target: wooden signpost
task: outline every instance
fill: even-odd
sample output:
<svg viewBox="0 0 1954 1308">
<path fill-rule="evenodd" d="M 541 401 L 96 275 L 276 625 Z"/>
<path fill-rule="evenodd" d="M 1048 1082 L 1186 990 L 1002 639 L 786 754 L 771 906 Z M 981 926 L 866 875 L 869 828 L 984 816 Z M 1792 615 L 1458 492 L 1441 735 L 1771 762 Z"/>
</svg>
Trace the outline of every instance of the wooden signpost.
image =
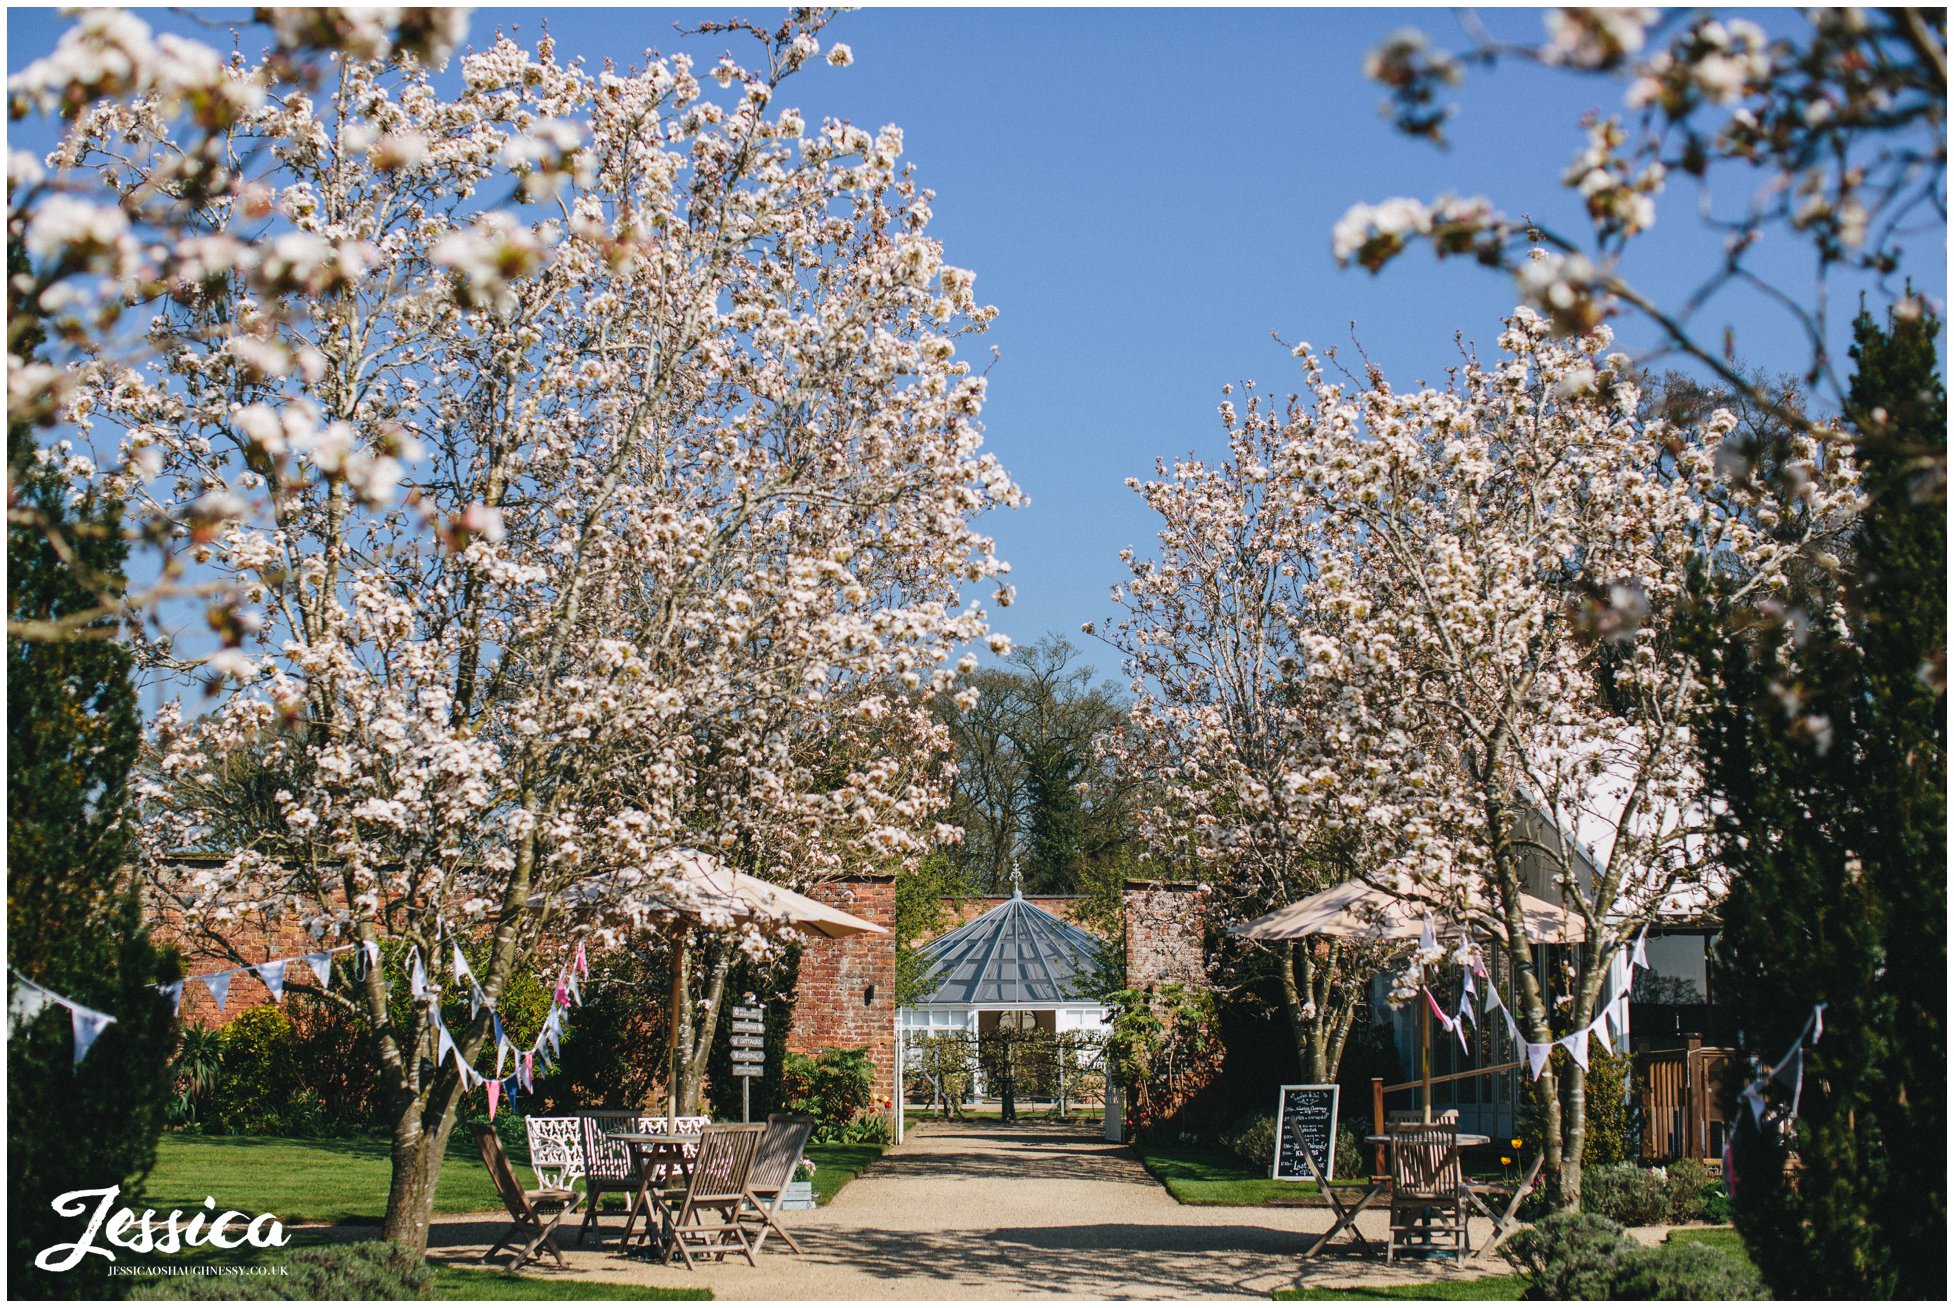
<svg viewBox="0 0 1954 1308">
<path fill-rule="evenodd" d="M 742 1082 L 742 1122 L 750 1121 L 750 1079 L 764 1075 L 765 1008 L 754 1003 L 755 996 L 749 993 L 743 996 L 745 1004 L 732 1007 L 731 1040 L 731 1072 Z"/>
<path fill-rule="evenodd" d="M 1280 1087 L 1277 1120 L 1277 1140 L 1271 1175 L 1273 1179 L 1330 1182 L 1334 1172 L 1339 1086 L 1333 1085 L 1288 1085 Z M 1317 1166 L 1314 1172 L 1310 1166 L 1312 1159 Z"/>
</svg>

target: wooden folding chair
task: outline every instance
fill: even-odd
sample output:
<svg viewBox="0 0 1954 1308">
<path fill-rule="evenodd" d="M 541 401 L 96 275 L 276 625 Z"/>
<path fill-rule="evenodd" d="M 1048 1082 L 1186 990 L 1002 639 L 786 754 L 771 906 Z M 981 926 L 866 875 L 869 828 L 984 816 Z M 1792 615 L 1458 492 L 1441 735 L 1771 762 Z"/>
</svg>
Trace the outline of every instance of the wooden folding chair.
<svg viewBox="0 0 1954 1308">
<path fill-rule="evenodd" d="M 745 1223 L 741 1219 L 741 1208 L 751 1201 L 747 1186 L 764 1127 L 759 1124 L 709 1125 L 702 1133 L 689 1185 L 671 1218 L 666 1262 L 676 1254 L 691 1270 L 694 1251 L 722 1262 L 727 1252 L 738 1251 L 755 1266 Z"/>
<path fill-rule="evenodd" d="M 750 1247 L 758 1253 L 769 1233 L 777 1233 L 795 1254 L 803 1252 L 793 1236 L 778 1224 L 776 1217 L 781 1202 L 799 1164 L 815 1121 L 811 1116 L 775 1113 L 769 1116 L 748 1180 L 748 1206 L 741 1211 L 745 1221 L 754 1228 Z"/>
<path fill-rule="evenodd" d="M 1468 1181 L 1466 1187 L 1467 1198 L 1483 1215 L 1493 1222 L 1493 1231 L 1472 1255 L 1477 1258 L 1483 1258 L 1496 1249 L 1501 1242 L 1521 1226 L 1517 1216 L 1520 1205 L 1533 1190 L 1544 1167 L 1545 1147 L 1537 1152 L 1522 1179 L 1517 1183 Z M 1504 1208 L 1496 1212 L 1487 1200 L 1497 1203 L 1504 1200 Z"/>
<path fill-rule="evenodd" d="M 482 1257 L 482 1261 L 490 1260 L 501 1250 L 527 1235 L 527 1242 L 511 1258 L 504 1271 L 511 1274 L 537 1257 L 539 1250 L 550 1253 L 561 1267 L 566 1262 L 553 1237 L 560 1219 L 575 1208 L 581 1199 L 574 1191 L 566 1189 L 524 1190 L 495 1132 L 484 1123 L 471 1124 L 480 1152 L 497 1190 L 513 1220 L 511 1226 Z"/>
<path fill-rule="evenodd" d="M 1386 1262 L 1393 1261 L 1398 1245 L 1438 1250 L 1441 1238 L 1449 1240 L 1460 1263 L 1467 1255 L 1467 1202 L 1458 1141 L 1459 1127 L 1455 1121 L 1440 1123 L 1392 1123 L 1387 1130 L 1390 1137 L 1391 1217 Z"/>
</svg>

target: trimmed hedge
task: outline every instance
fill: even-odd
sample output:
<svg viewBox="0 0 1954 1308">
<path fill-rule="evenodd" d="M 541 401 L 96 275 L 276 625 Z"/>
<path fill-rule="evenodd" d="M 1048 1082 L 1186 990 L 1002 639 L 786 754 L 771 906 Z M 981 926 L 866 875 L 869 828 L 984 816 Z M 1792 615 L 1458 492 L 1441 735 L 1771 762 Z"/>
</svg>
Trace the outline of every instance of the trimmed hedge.
<svg viewBox="0 0 1954 1308">
<path fill-rule="evenodd" d="M 133 1289 L 128 1298 L 149 1301 L 198 1300 L 202 1301 L 281 1300 L 350 1301 L 421 1299 L 428 1297 L 433 1274 L 424 1259 L 384 1240 L 300 1249 L 268 1258 L 260 1267 L 284 1265 L 284 1275 L 201 1275 L 186 1273 L 165 1277 Z"/>
</svg>

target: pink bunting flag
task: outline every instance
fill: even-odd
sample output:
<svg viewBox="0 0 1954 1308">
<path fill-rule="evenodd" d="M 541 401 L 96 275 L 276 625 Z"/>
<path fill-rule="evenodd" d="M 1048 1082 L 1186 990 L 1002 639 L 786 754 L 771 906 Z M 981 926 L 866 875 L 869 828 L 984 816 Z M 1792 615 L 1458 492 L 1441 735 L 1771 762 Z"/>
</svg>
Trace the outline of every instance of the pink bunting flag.
<svg viewBox="0 0 1954 1308">
<path fill-rule="evenodd" d="M 503 1087 L 500 1080 L 491 1080 L 486 1083 L 489 1119 L 493 1121 L 498 1107 Z"/>
<path fill-rule="evenodd" d="M 535 1056 L 533 1051 L 524 1053 L 521 1058 L 520 1063 L 522 1074 L 520 1080 L 524 1090 L 533 1093 L 534 1067 Z"/>
<path fill-rule="evenodd" d="M 564 978 L 560 973 L 554 992 L 554 1000 L 557 1006 L 567 1006 L 568 998 Z"/>
<path fill-rule="evenodd" d="M 584 942 L 580 939 L 577 944 L 574 959 L 574 968 L 586 978 L 589 974 L 589 967 Z"/>
</svg>

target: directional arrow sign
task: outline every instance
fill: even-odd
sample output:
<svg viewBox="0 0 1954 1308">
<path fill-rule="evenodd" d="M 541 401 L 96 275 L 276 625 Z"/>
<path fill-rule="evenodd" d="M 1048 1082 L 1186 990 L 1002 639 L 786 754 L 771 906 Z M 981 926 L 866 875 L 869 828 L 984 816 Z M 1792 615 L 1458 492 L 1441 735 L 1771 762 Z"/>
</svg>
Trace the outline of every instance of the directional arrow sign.
<svg viewBox="0 0 1954 1308">
<path fill-rule="evenodd" d="M 732 1015 L 737 1019 L 760 1021 L 764 1019 L 765 1009 L 760 1007 L 733 1006 Z"/>
<path fill-rule="evenodd" d="M 737 1034 L 764 1034 L 765 1029 L 764 1024 L 759 1022 L 736 1021 L 731 1024 L 731 1030 Z"/>
<path fill-rule="evenodd" d="M 731 1044 L 736 1051 L 746 1049 L 763 1049 L 765 1044 L 764 1037 L 752 1035 L 733 1035 L 731 1039 Z"/>
<path fill-rule="evenodd" d="M 735 1077 L 749 1079 L 761 1077 L 765 1074 L 757 1066 L 735 1065 L 732 1073 Z"/>
</svg>

